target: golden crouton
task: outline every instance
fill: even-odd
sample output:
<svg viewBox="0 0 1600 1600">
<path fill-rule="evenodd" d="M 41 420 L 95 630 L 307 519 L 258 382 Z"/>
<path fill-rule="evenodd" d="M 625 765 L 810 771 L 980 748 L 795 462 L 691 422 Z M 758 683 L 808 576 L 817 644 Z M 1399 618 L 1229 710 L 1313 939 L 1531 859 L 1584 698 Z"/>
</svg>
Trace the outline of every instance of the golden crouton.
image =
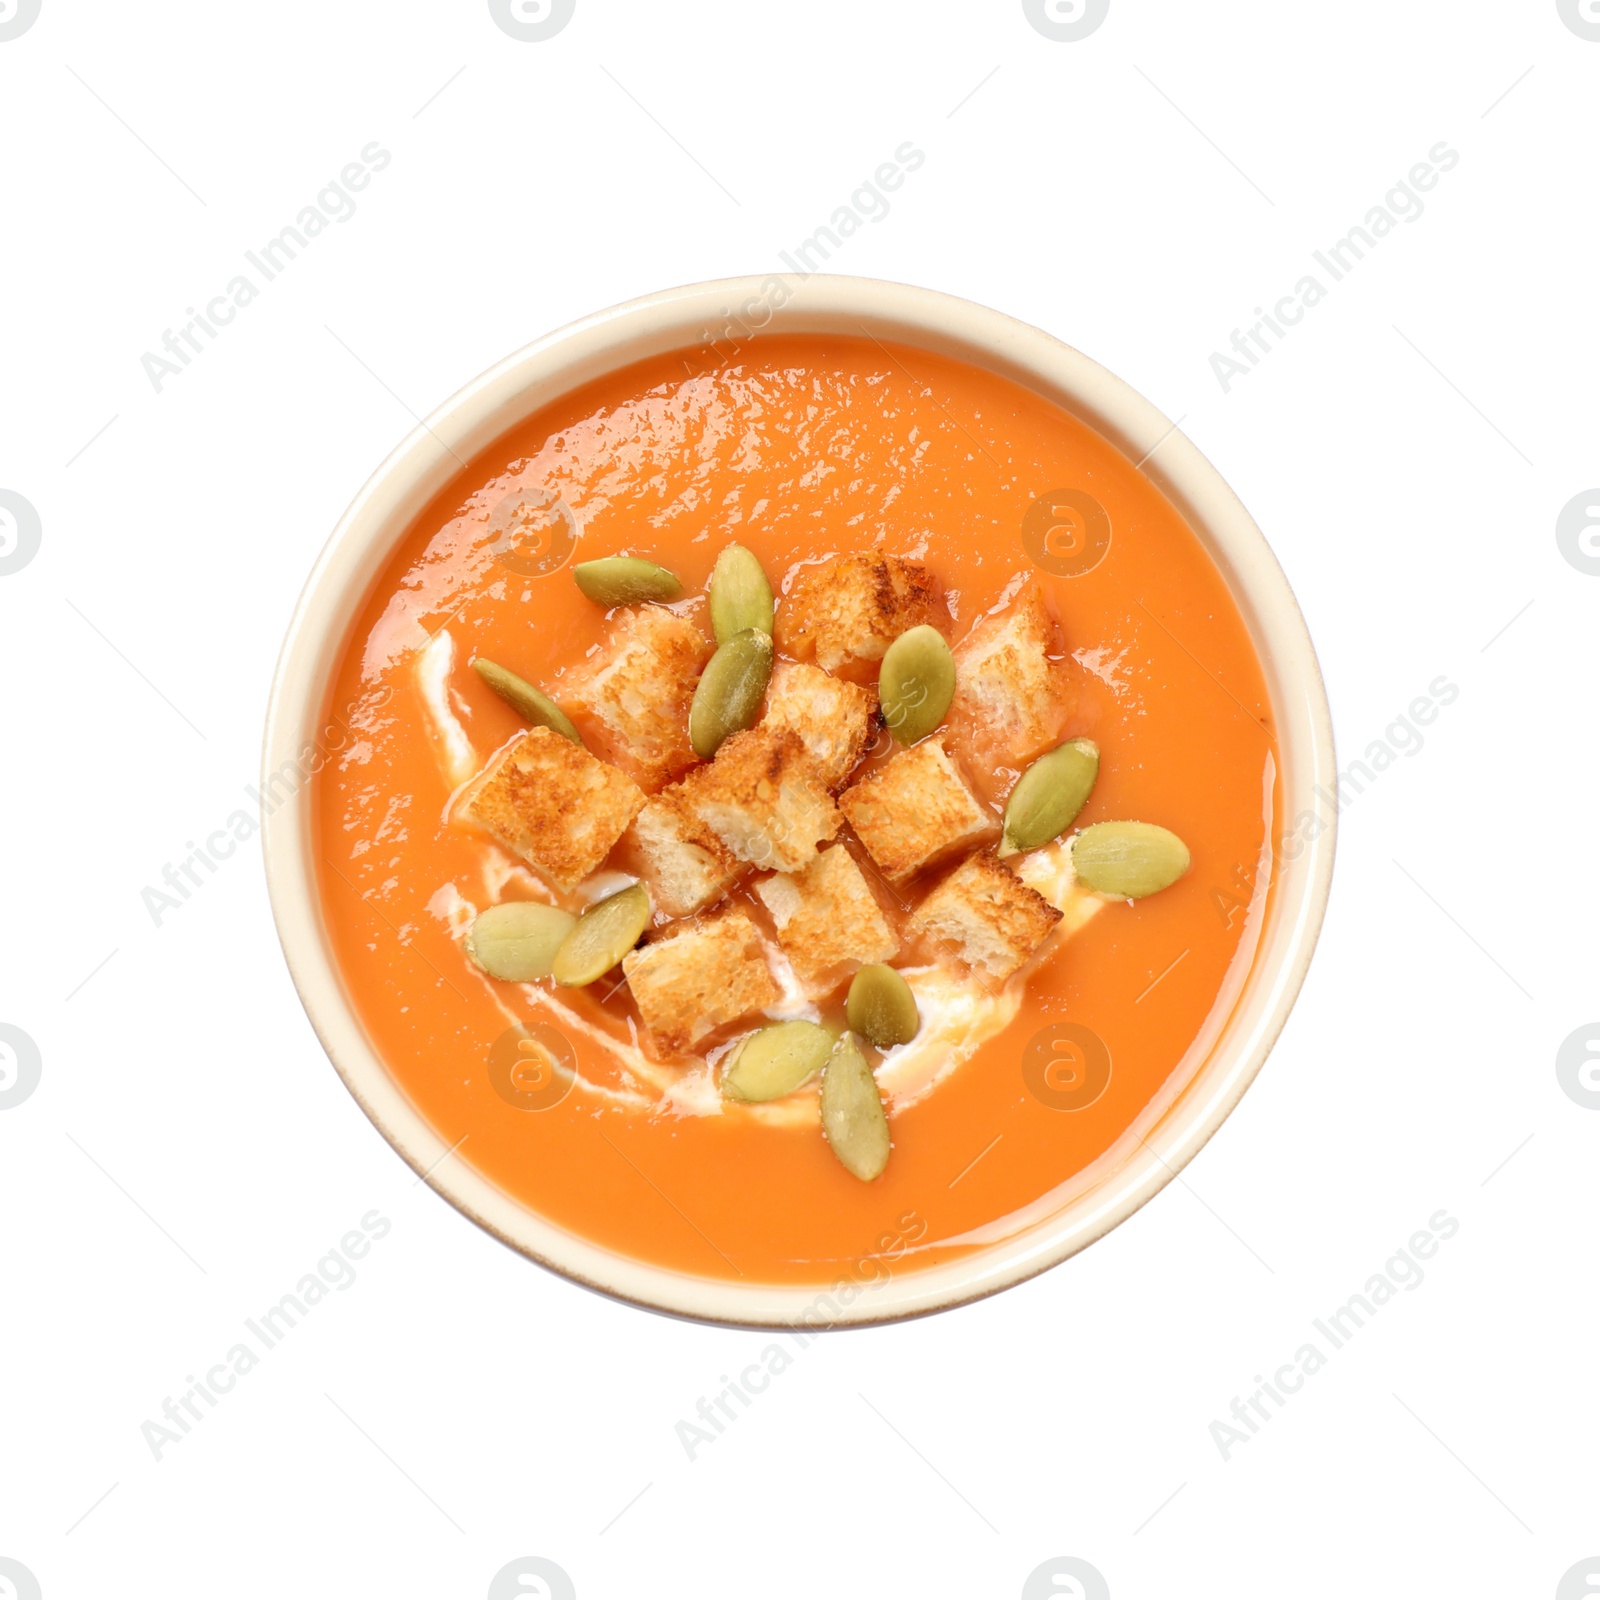
<svg viewBox="0 0 1600 1600">
<path fill-rule="evenodd" d="M 506 742 L 457 802 L 457 815 L 486 831 L 561 889 L 570 889 L 601 865 L 644 803 L 646 796 L 628 776 L 603 762 L 571 740 L 545 727 L 534 727 Z"/>
<path fill-rule="evenodd" d="M 631 838 L 657 910 L 673 917 L 691 915 L 717 900 L 748 870 L 696 816 L 687 803 L 682 785 L 673 785 L 647 801 L 633 822 Z"/>
<path fill-rule="evenodd" d="M 843 555 L 801 571 L 780 608 L 778 618 L 784 644 L 796 655 L 814 654 L 818 665 L 831 672 L 849 660 L 879 661 L 894 638 L 918 625 L 949 623 L 938 602 L 935 583 L 926 568 L 900 557 L 863 552 Z"/>
<path fill-rule="evenodd" d="M 877 699 L 871 691 L 836 678 L 809 663 L 781 662 L 774 668 L 761 727 L 790 729 L 802 739 L 824 784 L 836 791 L 844 782 L 876 737 L 879 724 Z"/>
<path fill-rule="evenodd" d="M 809 752 L 799 736 L 786 729 L 755 728 L 733 735 L 723 742 L 713 761 L 692 771 L 681 786 L 689 808 L 733 855 L 756 866 L 783 871 L 795 871 L 816 857 L 819 842 L 834 838 L 842 823 L 830 793 L 815 772 Z"/>
<path fill-rule="evenodd" d="M 720 1027 L 778 1002 L 782 993 L 770 970 L 759 930 L 746 912 L 734 908 L 714 918 L 682 924 L 666 937 L 632 950 L 621 963 L 636 1004 L 654 1043 L 664 1051 L 687 1052 Z"/>
<path fill-rule="evenodd" d="M 875 863 L 892 884 L 901 885 L 917 872 L 962 849 L 992 838 L 999 828 L 994 816 L 972 793 L 938 737 L 933 736 L 896 755 L 880 769 L 841 794 L 838 804 Z"/>
<path fill-rule="evenodd" d="M 562 684 L 562 698 L 575 709 L 593 718 L 602 751 L 649 792 L 654 792 L 697 763 L 687 730 L 689 706 L 701 671 L 713 648 L 697 624 L 657 605 L 622 607 L 611 621 L 607 642 Z"/>
<path fill-rule="evenodd" d="M 844 845 L 834 845 L 823 852 L 797 875 L 778 874 L 759 883 L 755 890 L 772 915 L 780 947 L 803 982 L 814 986 L 843 969 L 888 960 L 898 952 L 899 942 L 854 858 Z"/>
<path fill-rule="evenodd" d="M 957 670 L 957 690 L 950 714 L 964 755 L 978 762 L 1024 763 L 1058 741 L 1069 707 L 1061 663 L 1051 662 L 1048 653 L 1054 641 L 1054 628 L 1037 583 L 1029 580 L 1006 611 L 980 619 L 954 652 Z"/>
<path fill-rule="evenodd" d="M 1018 970 L 1043 942 L 1063 916 L 1058 909 L 985 850 L 973 853 L 927 896 L 912 917 L 911 929 L 945 950 L 951 951 L 973 972 L 998 984 Z"/>
</svg>

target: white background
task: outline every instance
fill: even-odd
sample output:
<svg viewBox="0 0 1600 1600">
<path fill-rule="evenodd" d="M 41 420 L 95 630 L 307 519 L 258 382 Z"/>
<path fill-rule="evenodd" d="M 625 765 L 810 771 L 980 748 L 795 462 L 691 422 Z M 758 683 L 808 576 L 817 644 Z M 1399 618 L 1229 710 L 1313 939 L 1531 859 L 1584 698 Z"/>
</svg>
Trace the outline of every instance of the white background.
<svg viewBox="0 0 1600 1600">
<path fill-rule="evenodd" d="M 1600 48 L 1565 25 L 1556 5 L 1119 1 L 1091 38 L 1058 44 L 1031 27 L 1020 5 L 585 1 L 557 38 L 517 43 L 477 0 L 452 5 L 44 3 L 36 25 L 0 47 L 0 484 L 38 508 L 40 554 L 0 581 L 0 669 L 5 676 L 0 1018 L 38 1043 L 40 1087 L 0 1118 L 0 1555 L 26 1565 L 45 1596 L 479 1596 L 516 1556 L 558 1562 L 579 1595 L 1015 1595 L 1050 1557 L 1090 1561 L 1116 1596 L 1552 1595 L 1572 1564 L 1597 1554 L 1595 1177 L 1600 1118 L 1560 1089 L 1558 1045 L 1596 1017 L 1594 636 L 1600 581 L 1559 554 L 1557 513 L 1599 480 L 1594 127 Z M 414 422 L 487 365 L 565 321 L 656 287 L 775 266 L 908 139 L 928 160 L 829 265 L 962 293 L 1042 326 L 1107 364 L 1183 425 L 1249 504 L 1289 573 L 1319 645 L 1346 763 L 1444 674 L 1460 696 L 1344 815 L 1333 904 L 1310 980 L 1273 1059 L 1228 1124 L 1179 1181 L 1104 1242 L 1032 1283 L 954 1315 L 821 1339 L 692 1463 L 673 1429 L 771 1339 L 654 1318 L 570 1287 L 495 1244 L 410 1178 L 320 1055 L 283 969 L 253 846 L 155 928 L 139 893 L 246 800 L 276 648 L 304 576 L 349 497 Z M 394 1224 L 360 1270 L 158 1463 L 140 1429 L 373 1207 Z M 393 153 L 349 220 L 331 227 L 159 395 L 140 361 L 373 139 Z M 1225 395 L 1208 361 L 1443 139 L 1461 162 L 1285 342 Z M 1224 1461 L 1208 1430 L 1442 1207 L 1460 1232 L 1258 1435 Z"/>
</svg>

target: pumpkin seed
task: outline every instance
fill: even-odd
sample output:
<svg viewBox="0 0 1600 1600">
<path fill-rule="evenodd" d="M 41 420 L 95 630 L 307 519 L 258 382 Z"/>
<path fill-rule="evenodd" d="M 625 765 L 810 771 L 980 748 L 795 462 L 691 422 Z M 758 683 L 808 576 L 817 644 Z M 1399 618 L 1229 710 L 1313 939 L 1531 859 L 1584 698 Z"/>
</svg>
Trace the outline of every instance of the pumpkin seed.
<svg viewBox="0 0 1600 1600">
<path fill-rule="evenodd" d="M 882 1173 L 889 1158 L 890 1138 L 887 1119 L 873 1074 L 851 1033 L 845 1033 L 835 1045 L 824 1069 L 821 1096 L 822 1129 L 830 1148 L 847 1170 L 861 1181 L 871 1181 Z"/>
<path fill-rule="evenodd" d="M 853 979 L 848 993 L 846 1010 L 849 1028 L 879 1049 L 910 1042 L 918 1032 L 920 1021 L 915 999 L 908 983 L 898 971 L 885 964 L 869 964 L 861 968 Z"/>
<path fill-rule="evenodd" d="M 651 915 L 650 898 L 642 884 L 634 884 L 587 907 L 561 943 L 553 962 L 553 975 L 558 985 L 573 987 L 588 985 L 611 970 L 633 948 L 647 926 Z"/>
<path fill-rule="evenodd" d="M 890 643 L 881 663 L 879 689 L 883 719 L 895 739 L 908 746 L 932 732 L 944 719 L 954 694 L 956 679 L 955 661 L 945 640 L 935 627 L 925 624 L 909 630 Z"/>
<path fill-rule="evenodd" d="M 1078 738 L 1061 745 L 1034 761 L 1024 772 L 1012 792 L 1006 808 L 1002 843 L 998 854 L 1004 856 L 1041 847 L 1059 836 L 1075 819 L 1088 799 L 1098 775 L 1099 748 L 1091 739 Z"/>
<path fill-rule="evenodd" d="M 581 563 L 573 567 L 573 577 L 583 594 L 594 602 L 608 607 L 642 601 L 672 601 L 682 597 L 684 590 L 678 578 L 665 568 L 636 557 L 609 557 Z"/>
<path fill-rule="evenodd" d="M 759 560 L 746 547 L 730 543 L 719 555 L 711 573 L 709 588 L 709 610 L 715 637 L 719 644 L 724 644 L 737 634 L 748 629 L 757 629 L 771 636 L 774 623 L 774 603 L 772 590 Z"/>
<path fill-rule="evenodd" d="M 1137 899 L 1170 887 L 1188 870 L 1191 855 L 1180 837 L 1157 825 L 1130 821 L 1096 823 L 1075 836 L 1072 845 L 1072 862 L 1077 878 L 1094 891 L 1119 898 Z"/>
<path fill-rule="evenodd" d="M 547 727 L 581 745 L 583 741 L 576 727 L 554 701 L 520 677 L 481 655 L 472 662 L 473 667 L 490 688 L 534 725 Z"/>
<path fill-rule="evenodd" d="M 774 1023 L 747 1037 L 722 1075 L 723 1093 L 737 1100 L 760 1103 L 790 1094 L 825 1065 L 835 1042 L 830 1032 L 818 1024 L 801 1019 Z"/>
<path fill-rule="evenodd" d="M 757 720 L 773 664 L 773 642 L 771 636 L 757 628 L 745 628 L 718 647 L 703 672 L 693 697 L 689 717 L 689 739 L 697 755 L 709 760 L 729 734 L 751 727 Z"/>
<path fill-rule="evenodd" d="M 550 975 L 557 952 L 578 919 L 556 906 L 530 901 L 514 901 L 491 906 L 477 916 L 465 944 L 469 956 L 493 978 L 511 982 L 529 983 Z"/>
</svg>

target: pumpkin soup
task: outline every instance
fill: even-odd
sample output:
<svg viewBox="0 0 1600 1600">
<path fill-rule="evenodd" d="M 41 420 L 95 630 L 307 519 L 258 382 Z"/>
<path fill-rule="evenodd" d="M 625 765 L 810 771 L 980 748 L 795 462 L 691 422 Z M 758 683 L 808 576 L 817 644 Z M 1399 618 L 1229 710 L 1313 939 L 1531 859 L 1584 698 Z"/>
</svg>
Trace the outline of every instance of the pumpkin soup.
<svg viewBox="0 0 1600 1600">
<path fill-rule="evenodd" d="M 721 362 L 708 350 L 674 353 L 602 378 L 531 417 L 465 467 L 415 522 L 357 618 L 330 689 L 360 735 L 316 775 L 315 822 L 324 918 L 351 999 L 392 1075 L 461 1161 L 555 1224 L 630 1257 L 685 1272 L 756 1282 L 830 1282 L 893 1239 L 899 1271 L 951 1260 L 1048 1212 L 1134 1123 L 1192 1075 L 1244 978 L 1265 910 L 1276 766 L 1270 708 L 1245 624 L 1208 553 L 1149 478 L 1092 429 L 1028 389 L 949 358 L 864 338 L 766 336 Z"/>
</svg>

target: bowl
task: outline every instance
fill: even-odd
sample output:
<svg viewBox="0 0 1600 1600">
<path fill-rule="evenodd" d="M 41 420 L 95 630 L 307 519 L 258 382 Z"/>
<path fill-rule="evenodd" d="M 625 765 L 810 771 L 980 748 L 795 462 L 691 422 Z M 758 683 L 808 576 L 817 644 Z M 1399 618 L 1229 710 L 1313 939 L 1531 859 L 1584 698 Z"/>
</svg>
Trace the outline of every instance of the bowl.
<svg viewBox="0 0 1600 1600">
<path fill-rule="evenodd" d="M 1322 796 L 1332 792 L 1335 762 L 1328 705 L 1312 643 L 1290 587 L 1258 526 L 1218 473 L 1176 426 L 1120 379 L 1056 338 L 989 308 L 927 289 L 843 276 L 813 275 L 803 280 L 753 277 L 708 282 L 653 294 L 590 316 L 524 348 L 472 382 L 426 419 L 373 474 L 335 528 L 298 601 L 271 689 L 264 743 L 264 775 L 319 749 L 329 686 L 352 620 L 415 517 L 465 462 L 535 410 L 611 370 L 677 348 L 771 332 L 868 334 L 964 360 L 1032 389 L 1088 422 L 1156 482 L 1208 550 L 1232 590 L 1261 662 L 1279 739 L 1283 822 L 1273 844 L 1274 887 L 1253 958 L 1236 973 L 1204 1057 L 1186 1077 L 1178 1074 L 1117 1143 L 1012 1235 L 947 1264 L 885 1276 L 844 1304 L 815 1287 L 738 1283 L 675 1272 L 612 1252 L 550 1223 L 475 1172 L 416 1111 L 370 1043 L 336 968 L 318 902 L 308 784 L 264 817 L 263 840 L 270 899 L 287 964 L 309 1019 L 330 1060 L 369 1119 L 418 1175 L 467 1217 L 517 1251 L 574 1281 L 637 1305 L 680 1316 L 746 1326 L 863 1324 L 928 1313 L 986 1296 L 1056 1265 L 1114 1228 L 1174 1178 L 1220 1126 L 1264 1064 L 1300 989 L 1321 925 L 1331 882 L 1336 819 Z"/>
</svg>

